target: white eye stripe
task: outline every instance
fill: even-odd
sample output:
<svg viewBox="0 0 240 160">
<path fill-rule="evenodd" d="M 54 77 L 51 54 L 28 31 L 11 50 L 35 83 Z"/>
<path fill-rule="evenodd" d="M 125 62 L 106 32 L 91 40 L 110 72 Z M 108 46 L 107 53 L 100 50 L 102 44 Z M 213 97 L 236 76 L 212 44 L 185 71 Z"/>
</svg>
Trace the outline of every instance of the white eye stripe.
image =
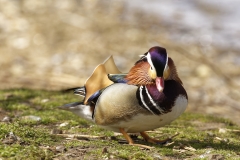
<svg viewBox="0 0 240 160">
<path fill-rule="evenodd" d="M 150 65 L 155 72 L 156 70 L 151 59 L 151 56 L 149 52 L 148 51 L 146 58 L 147 56 L 147 60 Z"/>
<path fill-rule="evenodd" d="M 151 59 L 151 56 L 149 52 L 148 51 L 146 58 L 147 56 L 147 60 L 148 62 L 152 68 L 152 69 L 156 71 L 156 70 Z M 168 56 L 167 54 L 166 63 L 164 69 L 165 71 L 167 69 L 168 65 Z"/>
<path fill-rule="evenodd" d="M 164 69 L 165 70 L 166 70 L 168 66 L 168 53 L 167 56 L 166 63 Z"/>
</svg>

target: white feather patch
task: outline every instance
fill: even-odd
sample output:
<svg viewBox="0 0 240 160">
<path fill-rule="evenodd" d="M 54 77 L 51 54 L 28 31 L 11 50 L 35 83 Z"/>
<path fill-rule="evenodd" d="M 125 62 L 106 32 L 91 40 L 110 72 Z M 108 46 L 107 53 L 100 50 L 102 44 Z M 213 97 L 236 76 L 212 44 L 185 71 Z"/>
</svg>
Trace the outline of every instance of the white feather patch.
<svg viewBox="0 0 240 160">
<path fill-rule="evenodd" d="M 140 86 L 140 98 L 143 104 L 147 110 L 148 110 L 153 114 L 154 114 L 149 107 L 148 107 L 143 98 L 142 92 L 143 86 Z"/>
<path fill-rule="evenodd" d="M 145 85 L 145 89 L 149 99 L 151 102 L 160 113 L 163 113 L 165 111 L 161 109 L 154 101 L 148 91 Z"/>
</svg>

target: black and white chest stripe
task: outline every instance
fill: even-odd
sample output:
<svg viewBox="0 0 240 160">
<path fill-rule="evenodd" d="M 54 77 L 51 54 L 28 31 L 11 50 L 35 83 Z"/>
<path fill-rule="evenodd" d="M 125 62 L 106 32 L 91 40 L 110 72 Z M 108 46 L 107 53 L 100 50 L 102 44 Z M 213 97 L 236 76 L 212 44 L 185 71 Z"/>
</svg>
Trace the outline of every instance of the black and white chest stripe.
<svg viewBox="0 0 240 160">
<path fill-rule="evenodd" d="M 136 95 L 139 102 L 140 106 L 149 111 L 153 114 L 158 115 L 165 113 L 165 111 L 161 108 L 157 102 L 155 102 L 155 101 L 149 93 L 148 90 L 146 86 L 140 86 L 137 91 Z"/>
</svg>

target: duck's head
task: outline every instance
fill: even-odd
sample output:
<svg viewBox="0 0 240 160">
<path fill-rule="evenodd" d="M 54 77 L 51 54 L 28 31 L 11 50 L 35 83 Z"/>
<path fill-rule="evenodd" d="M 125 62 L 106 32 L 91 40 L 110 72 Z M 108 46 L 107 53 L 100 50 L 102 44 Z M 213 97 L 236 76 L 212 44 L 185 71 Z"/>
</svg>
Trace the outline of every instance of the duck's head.
<svg viewBox="0 0 240 160">
<path fill-rule="evenodd" d="M 157 88 L 159 92 L 162 92 L 164 88 L 164 80 L 171 79 L 172 75 L 176 74 L 177 75 L 175 66 L 171 58 L 169 58 L 165 48 L 159 47 L 160 46 L 157 46 L 150 48 L 149 51 L 144 54 L 135 64 L 131 69 L 126 78 L 128 80 L 128 84 L 140 85 L 144 85 L 151 84 L 155 83 Z"/>
<path fill-rule="evenodd" d="M 165 48 L 159 47 L 151 47 L 147 53 L 146 52 L 147 63 L 149 63 L 150 67 L 149 66 L 148 74 L 152 79 L 155 83 L 157 88 L 160 92 L 164 89 L 164 74 L 167 75 L 168 60 L 168 56 Z"/>
</svg>

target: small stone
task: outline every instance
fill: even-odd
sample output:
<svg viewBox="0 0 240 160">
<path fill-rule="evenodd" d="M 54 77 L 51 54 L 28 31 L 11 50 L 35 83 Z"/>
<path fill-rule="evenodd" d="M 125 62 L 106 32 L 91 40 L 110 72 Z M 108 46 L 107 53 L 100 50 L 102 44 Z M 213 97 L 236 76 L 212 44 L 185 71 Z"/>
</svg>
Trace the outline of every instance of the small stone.
<svg viewBox="0 0 240 160">
<path fill-rule="evenodd" d="M 58 126 L 63 127 L 64 127 L 68 125 L 70 123 L 65 122 L 63 123 L 62 123 Z"/>
<path fill-rule="evenodd" d="M 227 132 L 226 129 L 222 128 L 219 128 L 219 133 L 226 133 Z"/>
<path fill-rule="evenodd" d="M 48 102 L 50 100 L 48 99 L 42 99 L 41 102 L 44 103 Z"/>
<path fill-rule="evenodd" d="M 56 146 L 56 148 L 55 148 L 57 152 L 61 152 L 61 153 L 67 150 L 66 149 L 64 146 Z"/>
<path fill-rule="evenodd" d="M 7 116 L 5 116 L 2 120 L 2 122 L 11 122 L 11 118 Z"/>
</svg>

